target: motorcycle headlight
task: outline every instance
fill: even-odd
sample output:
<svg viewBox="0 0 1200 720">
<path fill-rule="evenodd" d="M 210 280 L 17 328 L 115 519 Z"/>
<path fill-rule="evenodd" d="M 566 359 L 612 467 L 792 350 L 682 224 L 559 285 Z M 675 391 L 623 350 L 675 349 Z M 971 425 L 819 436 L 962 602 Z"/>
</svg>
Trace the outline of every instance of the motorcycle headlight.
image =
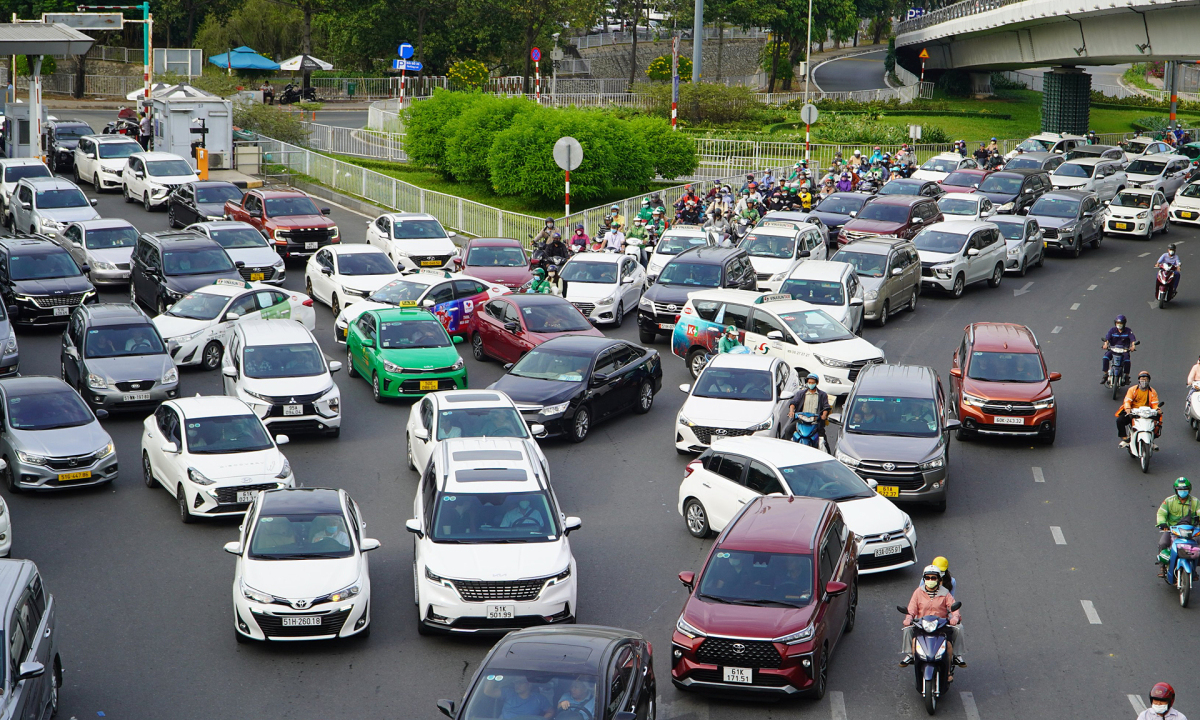
<svg viewBox="0 0 1200 720">
<path fill-rule="evenodd" d="M 811 624 L 801 631 L 778 637 L 771 641 L 789 645 L 793 645 L 801 643 L 811 639 L 814 634 L 814 627 Z"/>
<path fill-rule="evenodd" d="M 385 359 L 383 363 L 385 371 L 390 373 L 397 374 L 401 373 L 404 369 L 402 367 L 394 364 L 386 360 Z"/>
<path fill-rule="evenodd" d="M 240 587 L 243 597 L 254 602 L 262 604 L 271 604 L 277 599 L 273 596 L 255 589 L 247 585 L 243 581 Z"/>
<path fill-rule="evenodd" d="M 677 620 L 676 629 L 677 631 L 691 639 L 707 636 L 704 633 L 688 623 L 681 617 Z"/>
<path fill-rule="evenodd" d="M 1033 401 L 1033 407 L 1038 410 L 1051 408 L 1055 407 L 1055 400 L 1054 396 L 1052 396 L 1039 400 Z"/>
<path fill-rule="evenodd" d="M 290 466 L 290 462 L 285 458 L 284 458 L 282 467 L 279 472 L 275 476 L 275 478 L 280 479 L 285 479 L 291 475 L 292 471 Z"/>
<path fill-rule="evenodd" d="M 189 467 L 187 473 L 190 480 L 197 485 L 206 486 L 210 486 L 214 484 L 214 482 L 195 469 Z"/>
<path fill-rule="evenodd" d="M 17 454 L 20 461 L 27 464 L 36 465 L 45 465 L 49 461 L 47 457 L 19 450 L 16 450 Z"/>
<path fill-rule="evenodd" d="M 773 426 L 773 418 L 769 418 L 763 422 L 748 429 L 748 432 L 756 432 L 768 430 Z"/>
<path fill-rule="evenodd" d="M 919 469 L 924 470 L 928 470 L 942 468 L 944 465 L 944 458 L 940 456 L 936 458 L 919 464 Z"/>
<path fill-rule="evenodd" d="M 823 364 L 828 367 L 837 368 L 845 368 L 850 367 L 852 363 L 832 358 L 825 357 L 818 354 L 814 356 Z"/>
<path fill-rule="evenodd" d="M 678 417 L 678 423 L 686 427 L 695 427 L 696 425 L 684 416 L 681 413 Z"/>
<path fill-rule="evenodd" d="M 963 392 L 962 399 L 963 404 L 974 407 L 981 407 L 985 404 L 986 400 L 983 398 L 964 393 Z"/>
<path fill-rule="evenodd" d="M 920 625 L 923 630 L 928 633 L 931 633 L 937 630 L 938 624 L 936 619 L 925 619 L 920 621 Z"/>
<path fill-rule="evenodd" d="M 878 299 L 878 290 L 867 290 L 864 296 L 866 300 L 870 301 Z"/>
<path fill-rule="evenodd" d="M 545 406 L 540 413 L 544 416 L 550 416 L 562 414 L 566 411 L 571 401 L 569 401 L 557 404 Z"/>
<path fill-rule="evenodd" d="M 166 385 L 178 383 L 179 377 L 177 368 L 172 364 L 163 374 L 161 380 L 161 384 Z"/>
<path fill-rule="evenodd" d="M 459 359 L 452 365 L 451 370 L 454 371 L 458 370 L 464 367 L 465 363 L 464 359 L 460 356 Z"/>
<path fill-rule="evenodd" d="M 97 390 L 108 389 L 108 383 L 106 379 L 95 373 L 89 373 L 87 380 L 87 384 L 89 388 Z"/>
<path fill-rule="evenodd" d="M 835 459 L 850 467 L 858 467 L 862 461 L 839 450 L 835 454 Z"/>
</svg>

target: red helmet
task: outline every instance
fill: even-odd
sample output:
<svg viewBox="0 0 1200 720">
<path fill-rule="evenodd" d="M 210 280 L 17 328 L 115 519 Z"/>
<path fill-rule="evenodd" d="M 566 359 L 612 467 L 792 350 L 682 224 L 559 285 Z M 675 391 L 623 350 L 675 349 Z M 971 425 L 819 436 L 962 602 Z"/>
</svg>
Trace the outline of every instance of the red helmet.
<svg viewBox="0 0 1200 720">
<path fill-rule="evenodd" d="M 1175 692 L 1172 686 L 1165 682 L 1159 682 L 1153 686 L 1149 694 L 1150 701 L 1166 701 L 1169 710 L 1173 705 L 1175 698 Z"/>
</svg>

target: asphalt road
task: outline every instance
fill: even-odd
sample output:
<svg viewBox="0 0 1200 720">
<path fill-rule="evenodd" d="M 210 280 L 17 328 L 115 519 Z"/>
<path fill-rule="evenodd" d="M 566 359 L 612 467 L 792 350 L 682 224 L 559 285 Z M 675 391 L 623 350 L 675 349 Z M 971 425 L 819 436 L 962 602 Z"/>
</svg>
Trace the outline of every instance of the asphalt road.
<svg viewBox="0 0 1200 720">
<path fill-rule="evenodd" d="M 1151 264 L 1169 239 L 1179 242 L 1185 264 L 1194 263 L 1200 232 L 1177 228 L 1150 243 L 1113 239 L 1076 260 L 1055 257 L 1023 279 L 1006 278 L 999 289 L 972 286 L 959 301 L 927 294 L 916 311 L 865 335 L 884 348 L 889 361 L 931 365 L 945 380 L 952 350 L 968 321 L 990 320 L 1026 323 L 1036 331 L 1051 368 L 1065 376 L 1055 387 L 1060 409 L 1057 444 L 1051 447 L 992 441 L 952 442 L 949 508 L 943 515 L 912 507 L 922 561 L 948 555 L 964 605 L 969 662 L 939 713 L 956 719 L 1132 717 L 1129 694 L 1143 696 L 1157 679 L 1175 684 L 1184 713 L 1200 707 L 1200 684 L 1187 658 L 1199 611 L 1180 609 L 1171 590 L 1155 577 L 1153 512 L 1176 476 L 1194 472 L 1195 443 L 1181 417 L 1183 379 L 1197 350 L 1193 332 L 1200 315 L 1196 280 L 1183 279 L 1180 299 L 1163 311 L 1151 308 Z M 113 487 L 54 495 L 6 495 L 13 518 L 13 556 L 35 559 L 58 603 L 59 642 L 66 670 L 60 718 L 435 718 L 437 698 L 458 698 L 491 640 L 418 637 L 412 603 L 411 540 L 404 529 L 417 479 L 405 466 L 403 438 L 408 403 L 372 403 L 366 382 L 340 375 L 345 421 L 340 440 L 295 438 L 286 451 L 302 485 L 345 487 L 361 505 L 370 531 L 384 546 L 373 554 L 373 636 L 362 642 L 244 646 L 234 642 L 230 597 L 234 561 L 221 547 L 236 536 L 236 520 L 181 525 L 168 493 L 143 486 L 138 469 L 141 416 L 111 418 L 104 423 L 117 444 L 122 474 Z M 671 426 L 684 396 L 674 387 L 687 380 L 682 362 L 661 341 L 666 387 L 646 416 L 629 415 L 599 426 L 584 444 L 544 443 L 563 510 L 585 522 L 572 541 L 580 570 L 579 621 L 626 627 L 646 634 L 657 648 L 661 717 L 689 720 L 741 720 L 789 715 L 852 720 L 924 717 L 909 669 L 896 668 L 899 616 L 892 606 L 906 601 L 919 579 L 919 567 L 862 580 L 858 627 L 834 652 L 827 699 L 766 705 L 711 700 L 678 692 L 668 682 L 670 634 L 684 597 L 676 572 L 698 568 L 710 544 L 690 537 L 674 507 L 685 460 L 671 451 Z M 1160 453 L 1145 476 L 1116 444 L 1112 400 L 1098 385 L 1099 339 L 1117 313 L 1126 313 L 1142 344 L 1134 365 L 1151 370 L 1169 407 Z M 21 333 L 22 370 L 28 374 L 58 372 L 59 334 L 42 330 Z M 149 213 L 104 194 L 98 207 L 105 217 L 125 217 L 144 230 L 166 229 L 165 213 Z M 185 393 L 220 393 L 219 374 L 185 371 Z M 365 217 L 334 208 L 346 242 L 362 242 Z M 498 363 L 478 364 L 466 354 L 472 387 L 482 387 L 501 375 Z M 333 318 L 319 306 L 317 338 L 327 344 Z M 290 266 L 288 287 L 302 288 L 302 265 Z M 610 334 L 636 340 L 636 327 L 630 320 Z M 1082 602 L 1091 602 L 1101 624 L 1091 624 Z M 105 292 L 104 300 L 122 301 L 125 292 Z M 325 344 L 328 355 L 341 360 L 341 348 Z M 1065 545 L 1057 544 L 1051 527 L 1060 528 Z"/>
<path fill-rule="evenodd" d="M 889 87 L 884 78 L 884 60 L 888 51 L 880 50 L 855 56 L 836 59 L 817 66 L 813 72 L 813 80 L 824 92 L 840 92 L 860 90 L 880 89 Z"/>
</svg>

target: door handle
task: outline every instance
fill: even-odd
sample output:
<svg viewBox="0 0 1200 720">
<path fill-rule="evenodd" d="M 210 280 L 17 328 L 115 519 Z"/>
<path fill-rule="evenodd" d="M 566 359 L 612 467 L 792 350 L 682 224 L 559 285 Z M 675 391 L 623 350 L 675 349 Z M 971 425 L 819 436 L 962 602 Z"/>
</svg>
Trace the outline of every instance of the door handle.
<svg viewBox="0 0 1200 720">
<path fill-rule="evenodd" d="M 43 637 L 48 639 L 51 635 L 52 631 L 50 627 L 46 627 L 48 628 L 44 631 Z"/>
<path fill-rule="evenodd" d="M 702 483 L 702 486 L 711 489 L 711 485 L 708 483 Z"/>
</svg>

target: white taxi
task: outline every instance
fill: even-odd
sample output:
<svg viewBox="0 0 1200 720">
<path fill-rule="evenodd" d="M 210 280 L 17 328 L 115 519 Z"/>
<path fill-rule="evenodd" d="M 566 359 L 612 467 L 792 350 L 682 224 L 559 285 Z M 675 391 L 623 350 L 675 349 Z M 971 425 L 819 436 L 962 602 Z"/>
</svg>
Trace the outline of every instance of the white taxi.
<svg viewBox="0 0 1200 720">
<path fill-rule="evenodd" d="M 425 268 L 442 269 L 451 267 L 453 260 L 460 255 L 453 239 L 457 235 L 452 231 L 448 233 L 434 216 L 423 213 L 402 213 L 387 213 L 367 222 L 366 242 L 385 253 L 397 267 L 408 270 Z"/>
<path fill-rule="evenodd" d="M 716 439 L 733 436 L 764 436 L 779 438 L 788 424 L 791 398 L 800 387 L 796 375 L 784 360 L 776 357 L 741 353 L 726 353 L 713 356 L 694 383 L 680 385 L 680 389 L 688 395 L 677 415 L 674 443 L 679 454 L 702 452 Z"/>
<path fill-rule="evenodd" d="M 797 265 L 809 260 L 826 260 L 827 249 L 822 227 L 812 223 L 782 220 L 763 219 L 748 232 L 738 245 L 748 253 L 751 264 L 756 272 L 758 287 L 769 292 L 776 292 L 782 282 Z"/>
<path fill-rule="evenodd" d="M 1169 216 L 1170 222 L 1193 224 L 1200 224 L 1200 182 L 1194 182 L 1180 189 L 1171 203 Z"/>
<path fill-rule="evenodd" d="M 311 298 L 302 293 L 278 288 L 264 283 L 222 279 L 211 285 L 200 288 L 185 296 L 168 308 L 167 312 L 154 318 L 154 323 L 176 365 L 200 365 L 207 370 L 219 368 L 231 325 L 245 319 L 291 319 L 301 323 L 311 331 L 315 329 L 315 315 Z"/>
<path fill-rule="evenodd" d="M 1104 234 L 1134 235 L 1149 240 L 1155 232 L 1168 230 L 1169 218 L 1169 207 L 1167 199 L 1161 190 L 1145 189 L 1126 189 L 1117 194 L 1108 204 L 1108 209 L 1103 228 Z"/>
</svg>

